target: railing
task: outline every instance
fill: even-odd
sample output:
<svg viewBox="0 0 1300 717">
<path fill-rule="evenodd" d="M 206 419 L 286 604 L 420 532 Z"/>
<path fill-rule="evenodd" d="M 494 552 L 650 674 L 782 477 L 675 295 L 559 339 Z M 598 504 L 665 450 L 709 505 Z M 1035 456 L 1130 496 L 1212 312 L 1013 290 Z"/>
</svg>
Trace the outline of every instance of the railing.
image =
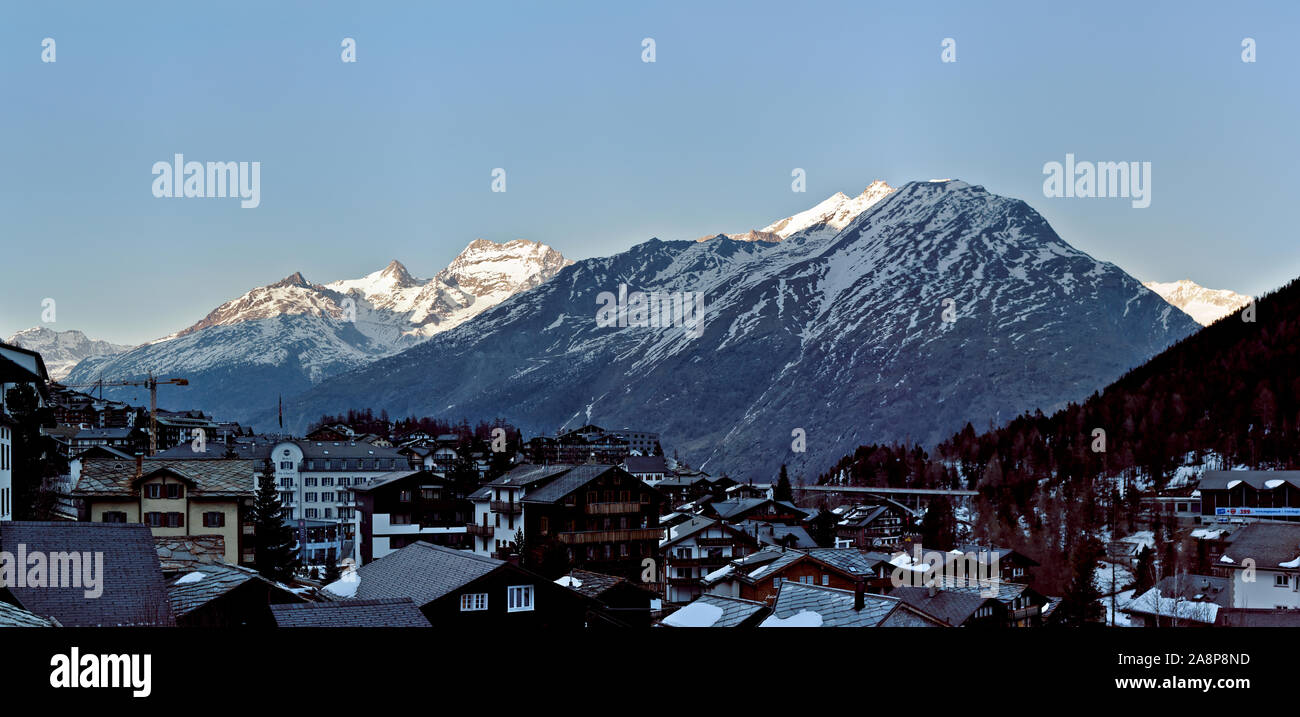
<svg viewBox="0 0 1300 717">
<path fill-rule="evenodd" d="M 565 544 L 579 545 L 583 544 L 648 540 L 660 540 L 663 536 L 663 528 L 639 528 L 637 529 L 623 529 L 573 532 L 565 532 L 557 534 L 558 541 Z"/>
<path fill-rule="evenodd" d="M 712 557 L 706 556 L 700 557 L 684 558 L 673 556 L 668 556 L 664 558 L 665 564 L 681 567 L 686 567 L 715 566 L 720 567 L 728 563 L 735 558 L 730 556 L 722 556 Z"/>
<path fill-rule="evenodd" d="M 522 504 L 518 502 L 508 501 L 490 501 L 490 512 L 509 514 L 518 514 L 522 513 Z"/>
<path fill-rule="evenodd" d="M 478 523 L 469 523 L 465 525 L 468 535 L 481 536 L 490 536 L 494 534 L 494 526 L 483 525 Z"/>
<path fill-rule="evenodd" d="M 586 506 L 586 513 L 593 515 L 604 515 L 617 514 L 638 513 L 641 509 L 641 504 L 637 502 L 625 501 L 627 502 L 606 502 L 588 503 Z"/>
</svg>

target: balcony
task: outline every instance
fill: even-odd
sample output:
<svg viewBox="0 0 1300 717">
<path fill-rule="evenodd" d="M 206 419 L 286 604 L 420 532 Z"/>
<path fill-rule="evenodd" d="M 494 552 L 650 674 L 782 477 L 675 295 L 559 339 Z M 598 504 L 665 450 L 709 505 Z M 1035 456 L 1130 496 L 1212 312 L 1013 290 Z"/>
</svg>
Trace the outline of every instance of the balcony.
<svg viewBox="0 0 1300 717">
<path fill-rule="evenodd" d="M 476 523 L 468 523 L 466 526 L 466 531 L 469 535 L 487 537 L 494 535 L 495 527 Z"/>
<path fill-rule="evenodd" d="M 586 514 L 593 515 L 632 514 L 639 513 L 641 509 L 641 504 L 637 502 L 606 502 L 588 503 L 586 506 Z"/>
<path fill-rule="evenodd" d="M 701 579 L 700 577 L 668 577 L 667 581 L 669 585 L 683 586 L 690 585 L 698 585 Z"/>
<path fill-rule="evenodd" d="M 512 515 L 517 515 L 522 513 L 522 503 L 510 501 L 497 501 L 495 500 L 490 502 L 490 512 Z"/>
<path fill-rule="evenodd" d="M 730 546 L 738 543 L 739 539 L 731 537 L 723 537 L 721 538 L 696 538 L 696 544 L 703 547 L 709 547 Z"/>
<path fill-rule="evenodd" d="M 677 567 L 721 567 L 736 558 L 729 556 L 720 556 L 712 557 L 708 556 L 688 558 L 684 558 L 673 556 L 669 556 L 664 559 L 665 564 Z"/>
<path fill-rule="evenodd" d="M 663 528 L 638 528 L 634 529 L 619 529 L 594 531 L 564 532 L 556 534 L 560 543 L 571 545 L 580 545 L 594 543 L 605 543 L 650 540 L 660 541 L 663 536 Z"/>
</svg>

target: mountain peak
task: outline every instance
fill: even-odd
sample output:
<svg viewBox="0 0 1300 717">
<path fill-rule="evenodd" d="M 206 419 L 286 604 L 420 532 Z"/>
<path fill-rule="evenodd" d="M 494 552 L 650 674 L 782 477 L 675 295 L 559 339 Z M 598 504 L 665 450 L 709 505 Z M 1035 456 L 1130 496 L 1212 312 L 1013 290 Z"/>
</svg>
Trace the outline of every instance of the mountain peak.
<svg viewBox="0 0 1300 717">
<path fill-rule="evenodd" d="M 1166 301 L 1190 316 L 1202 326 L 1207 326 L 1249 304 L 1253 298 L 1227 289 L 1212 289 L 1204 287 L 1189 279 L 1182 279 L 1174 282 L 1143 282 L 1144 286 L 1157 294 Z"/>
<path fill-rule="evenodd" d="M 399 285 L 408 285 L 414 281 L 406 268 L 399 260 L 394 259 L 380 272 L 379 276 L 392 279 Z"/>
<path fill-rule="evenodd" d="M 306 279 L 301 272 L 296 272 L 273 284 L 269 285 L 269 288 L 275 288 L 295 286 L 309 287 L 310 283 Z"/>
</svg>

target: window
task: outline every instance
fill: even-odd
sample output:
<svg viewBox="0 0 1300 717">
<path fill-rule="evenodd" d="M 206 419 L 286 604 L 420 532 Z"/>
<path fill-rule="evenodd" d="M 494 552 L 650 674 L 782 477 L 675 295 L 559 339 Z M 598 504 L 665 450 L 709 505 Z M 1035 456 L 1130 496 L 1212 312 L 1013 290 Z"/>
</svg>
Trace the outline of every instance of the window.
<svg viewBox="0 0 1300 717">
<path fill-rule="evenodd" d="M 145 515 L 145 523 L 151 527 L 162 527 L 164 523 L 163 513 L 159 512 L 147 512 Z"/>
<path fill-rule="evenodd" d="M 163 496 L 163 484 L 152 483 L 144 486 L 144 497 L 151 499 L 161 499 Z"/>
<path fill-rule="evenodd" d="M 304 517 L 309 519 L 313 519 L 317 518 L 317 509 L 311 508 L 304 510 Z"/>
<path fill-rule="evenodd" d="M 461 611 L 482 611 L 487 609 L 487 601 L 488 597 L 487 593 L 466 593 L 461 596 Z"/>
<path fill-rule="evenodd" d="M 508 612 L 533 611 L 533 585 L 527 585 L 525 586 L 512 586 L 508 587 Z"/>
<path fill-rule="evenodd" d="M 304 485 L 308 487 L 316 487 L 318 478 L 309 476 L 304 479 Z"/>
<path fill-rule="evenodd" d="M 390 524 L 394 525 L 406 525 L 411 523 L 411 518 L 410 514 L 399 513 L 391 514 Z"/>
<path fill-rule="evenodd" d="M 334 485 L 334 477 L 321 477 L 321 486 L 326 486 L 326 487 Z M 345 480 L 344 478 L 339 480 Z"/>
<path fill-rule="evenodd" d="M 822 577 L 822 583 L 820 583 L 824 586 L 829 586 L 829 574 L 823 574 Z"/>
<path fill-rule="evenodd" d="M 305 502 L 316 502 L 318 497 L 318 493 L 313 492 L 306 493 L 304 498 Z"/>
<path fill-rule="evenodd" d="M 294 466 L 293 461 L 280 461 L 280 468 L 283 470 L 292 470 Z"/>
<path fill-rule="evenodd" d="M 179 499 L 183 497 L 183 486 L 176 483 L 166 484 L 166 495 L 168 499 Z"/>
<path fill-rule="evenodd" d="M 403 490 L 399 492 L 399 502 L 410 502 L 412 498 L 412 492 L 409 490 Z"/>
<path fill-rule="evenodd" d="M 225 523 L 224 521 L 225 515 L 221 512 L 205 512 L 203 515 L 203 526 L 209 528 L 217 528 L 224 527 Z"/>
<path fill-rule="evenodd" d="M 1284 588 L 1289 587 L 1289 576 L 1285 574 L 1279 574 L 1274 576 L 1274 583 L 1275 587 L 1280 587 Z"/>
<path fill-rule="evenodd" d="M 539 521 L 539 527 L 540 533 L 544 535 L 549 532 L 549 518 L 545 516 L 542 516 Z"/>
<path fill-rule="evenodd" d="M 813 576 L 800 576 L 800 582 L 804 584 L 813 584 Z"/>
<path fill-rule="evenodd" d="M 102 514 L 102 522 L 109 523 L 126 523 L 126 513 L 121 511 L 108 511 Z"/>
<path fill-rule="evenodd" d="M 184 514 L 177 512 L 170 512 L 165 514 L 165 521 L 166 527 L 175 528 L 184 527 Z"/>
</svg>

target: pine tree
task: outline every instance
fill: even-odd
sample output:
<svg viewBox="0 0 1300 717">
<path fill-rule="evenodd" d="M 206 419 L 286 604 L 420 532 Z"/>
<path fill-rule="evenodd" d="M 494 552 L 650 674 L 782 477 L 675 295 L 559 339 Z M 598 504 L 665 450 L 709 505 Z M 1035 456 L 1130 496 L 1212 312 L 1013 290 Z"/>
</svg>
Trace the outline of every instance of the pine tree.
<svg viewBox="0 0 1300 717">
<path fill-rule="evenodd" d="M 1100 543 L 1092 536 L 1085 536 L 1076 546 L 1072 556 L 1072 577 L 1060 607 L 1063 624 L 1077 626 L 1100 623 L 1102 618 L 1103 609 L 1099 601 L 1101 597 L 1094 580 L 1098 561 L 1102 554 Z"/>
<path fill-rule="evenodd" d="M 786 464 L 782 464 L 780 469 L 777 483 L 773 495 L 774 500 L 778 501 L 793 502 L 793 490 L 787 472 Z"/>
<path fill-rule="evenodd" d="M 296 541 L 294 528 L 285 522 L 285 513 L 274 479 L 274 466 L 269 456 L 265 461 L 255 500 L 253 514 L 255 551 L 255 567 L 261 575 L 269 579 L 287 583 L 292 579 L 299 562 L 294 548 Z"/>
<path fill-rule="evenodd" d="M 324 569 L 324 580 L 326 584 L 334 582 L 340 578 L 340 573 L 336 556 L 332 549 L 327 552 Z"/>
<path fill-rule="evenodd" d="M 68 472 L 68 462 L 59 452 L 53 438 L 41 434 L 42 424 L 53 425 L 49 410 L 40 408 L 36 391 L 30 384 L 17 384 L 5 393 L 5 405 L 15 425 L 12 434 L 12 455 L 13 512 L 16 520 L 47 520 L 51 517 L 56 499 L 55 493 L 46 487 L 47 480 Z"/>
<path fill-rule="evenodd" d="M 1141 595 L 1155 585 L 1155 556 L 1150 547 L 1144 546 L 1139 554 L 1135 574 L 1134 596 Z"/>
<path fill-rule="evenodd" d="M 833 547 L 835 539 L 834 527 L 837 521 L 837 516 L 823 506 L 810 521 L 808 529 L 810 536 L 819 547 Z"/>
<path fill-rule="evenodd" d="M 922 545 L 927 548 L 947 550 L 955 548 L 957 540 L 956 531 L 957 526 L 951 505 L 946 496 L 937 495 L 929 504 L 920 524 L 920 530 Z"/>
</svg>

